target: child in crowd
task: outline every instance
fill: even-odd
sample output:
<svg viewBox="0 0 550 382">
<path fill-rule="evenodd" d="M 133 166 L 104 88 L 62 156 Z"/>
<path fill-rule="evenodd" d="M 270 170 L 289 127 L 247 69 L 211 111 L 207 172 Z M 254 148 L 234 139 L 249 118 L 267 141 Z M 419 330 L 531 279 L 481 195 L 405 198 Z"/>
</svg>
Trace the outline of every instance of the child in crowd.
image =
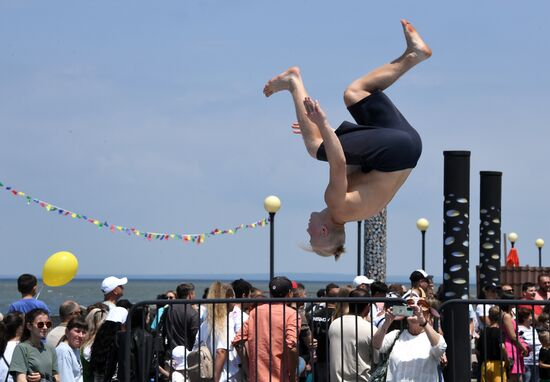
<svg viewBox="0 0 550 382">
<path fill-rule="evenodd" d="M 478 361 L 481 366 L 481 382 L 506 382 L 507 378 L 505 365 L 506 355 L 506 351 L 502 342 L 502 337 L 499 323 L 501 314 L 501 309 L 497 306 L 492 306 L 488 312 L 489 325 L 481 330 L 476 347 L 476 353 Z"/>
<path fill-rule="evenodd" d="M 7 313 L 16 312 L 16 311 L 25 314 L 30 311 L 37 308 L 45 310 L 50 315 L 50 311 L 45 303 L 34 298 L 37 294 L 38 286 L 37 278 L 33 275 L 29 274 L 21 274 L 17 280 L 18 290 L 21 294 L 21 299 L 10 304 Z"/>
<path fill-rule="evenodd" d="M 543 347 L 540 349 L 539 358 L 539 370 L 540 382 L 550 382 L 550 331 L 541 331 L 539 334 L 539 338 Z"/>
<path fill-rule="evenodd" d="M 537 319 L 537 327 L 536 325 L 537 330 L 550 330 L 550 315 L 547 313 L 544 312 L 540 314 Z"/>
</svg>

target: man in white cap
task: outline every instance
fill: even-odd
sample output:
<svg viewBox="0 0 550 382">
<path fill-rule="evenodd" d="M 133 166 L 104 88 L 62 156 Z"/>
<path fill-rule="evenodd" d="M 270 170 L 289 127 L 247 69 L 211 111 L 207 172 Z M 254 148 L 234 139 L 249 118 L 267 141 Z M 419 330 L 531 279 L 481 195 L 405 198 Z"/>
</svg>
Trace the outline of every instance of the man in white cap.
<svg viewBox="0 0 550 382">
<path fill-rule="evenodd" d="M 115 307 L 117 302 L 123 295 L 124 285 L 126 285 L 128 281 L 127 277 L 119 278 L 113 276 L 109 276 L 102 281 L 101 290 L 104 295 L 104 299 L 103 303 L 111 309 Z"/>
<path fill-rule="evenodd" d="M 433 279 L 433 276 L 428 274 L 425 270 L 421 269 L 417 269 L 411 273 L 409 278 L 411 282 L 411 287 L 401 298 L 406 299 L 413 297 L 422 298 L 426 298 L 426 293 L 429 287 L 430 279 Z"/>
<path fill-rule="evenodd" d="M 370 291 L 370 286 L 374 281 L 373 279 L 369 279 L 369 278 L 363 275 L 357 275 L 353 280 L 353 287 L 357 289 L 362 289 L 368 291 Z"/>
</svg>

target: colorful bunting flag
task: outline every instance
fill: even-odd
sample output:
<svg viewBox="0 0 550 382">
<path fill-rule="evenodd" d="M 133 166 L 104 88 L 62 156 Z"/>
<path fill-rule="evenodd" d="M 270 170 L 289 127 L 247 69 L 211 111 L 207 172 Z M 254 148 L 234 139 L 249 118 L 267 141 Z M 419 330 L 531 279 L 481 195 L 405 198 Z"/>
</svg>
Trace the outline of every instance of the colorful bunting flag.
<svg viewBox="0 0 550 382">
<path fill-rule="evenodd" d="M 147 232 L 132 228 L 110 224 L 106 221 L 89 217 L 85 215 L 73 212 L 33 197 L 23 192 L 15 190 L 14 187 L 6 186 L 0 181 L 0 188 L 10 192 L 13 196 L 22 197 L 26 200 L 28 206 L 34 203 L 49 212 L 57 212 L 59 216 L 66 216 L 88 222 L 99 228 L 107 228 L 112 232 L 123 232 L 128 235 L 141 237 L 149 241 L 154 240 L 178 240 L 184 242 L 193 242 L 199 244 L 204 243 L 205 239 L 212 236 L 231 234 L 235 234 L 240 230 L 260 227 L 264 227 L 269 224 L 269 218 L 265 218 L 249 224 L 242 224 L 232 229 L 221 230 L 217 228 L 212 230 L 207 233 L 190 234 L 164 233 Z"/>
</svg>

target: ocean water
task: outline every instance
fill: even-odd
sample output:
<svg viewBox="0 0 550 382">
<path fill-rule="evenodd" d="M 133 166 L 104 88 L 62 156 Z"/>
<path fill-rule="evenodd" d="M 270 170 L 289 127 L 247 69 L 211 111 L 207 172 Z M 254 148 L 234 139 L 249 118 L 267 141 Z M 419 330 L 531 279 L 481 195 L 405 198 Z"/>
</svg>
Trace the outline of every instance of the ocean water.
<svg viewBox="0 0 550 382">
<path fill-rule="evenodd" d="M 86 306 L 103 300 L 103 295 L 100 289 L 102 279 L 88 279 L 84 280 L 74 280 L 65 286 L 57 287 L 44 286 L 40 292 L 39 299 L 45 302 L 51 310 L 53 314 L 57 314 L 59 305 L 66 300 L 73 300 L 82 305 Z M 182 282 L 191 282 L 195 285 L 197 298 L 202 297 L 203 291 L 215 280 L 170 280 L 160 279 L 134 280 L 130 279 L 124 290 L 124 297 L 133 303 L 146 300 L 156 299 L 156 296 L 169 290 L 175 290 L 178 284 Z M 5 313 L 12 302 L 20 298 L 20 294 L 17 290 L 17 284 L 16 280 L 0 280 L 0 312 Z M 318 290 L 331 281 L 304 282 L 309 297 L 315 297 Z M 266 281 L 250 281 L 255 287 L 265 291 L 268 290 Z M 39 284 L 39 290 L 43 285 Z"/>
</svg>

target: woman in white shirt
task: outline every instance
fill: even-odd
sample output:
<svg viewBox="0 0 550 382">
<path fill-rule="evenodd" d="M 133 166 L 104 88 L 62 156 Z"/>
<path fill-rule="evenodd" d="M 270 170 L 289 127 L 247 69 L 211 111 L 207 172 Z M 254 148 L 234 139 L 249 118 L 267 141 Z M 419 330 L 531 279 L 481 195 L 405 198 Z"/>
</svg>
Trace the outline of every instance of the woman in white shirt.
<svg viewBox="0 0 550 382">
<path fill-rule="evenodd" d="M 19 342 L 23 329 L 24 315 L 20 312 L 13 312 L 8 314 L 4 317 L 2 322 L 5 330 L 4 337 L 7 340 L 5 349 L 1 355 L 0 362 L 0 382 L 13 382 L 13 379 L 11 375 L 6 379 L 14 349 Z"/>
<path fill-rule="evenodd" d="M 56 349 L 58 365 L 58 371 L 62 382 L 83 382 L 83 373 L 80 355 L 80 348 L 86 335 L 87 327 L 86 321 L 79 317 L 75 317 L 68 322 L 65 333 Z"/>
<path fill-rule="evenodd" d="M 386 381 L 438 382 L 438 366 L 440 358 L 445 352 L 446 346 L 444 338 L 432 326 L 432 318 L 429 304 L 422 298 L 407 299 L 407 304 L 413 311 L 413 315 L 406 318 L 407 328 L 402 331 L 394 330 L 389 333 L 387 331 L 391 324 L 396 318 L 391 307 L 386 310 L 386 318 L 383 324 L 373 336 L 373 347 L 382 353 L 386 353 L 391 349 L 389 357 Z"/>
<path fill-rule="evenodd" d="M 207 312 L 204 320 L 201 324 L 195 341 L 194 350 L 198 350 L 200 345 L 205 344 L 209 349 L 215 362 L 214 363 L 214 382 L 223 381 L 236 381 L 237 375 L 239 371 L 238 360 L 232 353 L 237 353 L 231 343 L 235 334 L 233 330 L 235 325 L 228 309 L 229 301 L 227 303 L 207 304 Z M 212 284 L 209 288 L 207 299 L 234 298 L 234 292 L 231 286 L 217 281 Z"/>
</svg>

